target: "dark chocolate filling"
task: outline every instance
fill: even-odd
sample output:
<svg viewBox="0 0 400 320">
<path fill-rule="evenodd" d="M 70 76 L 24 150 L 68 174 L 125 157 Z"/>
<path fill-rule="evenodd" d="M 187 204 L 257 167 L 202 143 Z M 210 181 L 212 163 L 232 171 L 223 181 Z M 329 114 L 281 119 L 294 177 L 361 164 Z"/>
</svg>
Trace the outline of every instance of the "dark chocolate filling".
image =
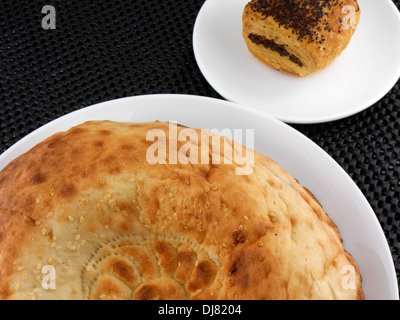
<svg viewBox="0 0 400 320">
<path fill-rule="evenodd" d="M 295 63 L 301 67 L 303 67 L 303 64 L 300 59 L 286 50 L 285 46 L 281 45 L 279 45 L 272 40 L 265 38 L 264 36 L 258 35 L 252 33 L 248 35 L 248 37 L 252 42 L 258 45 L 262 45 L 266 48 L 279 53 L 280 55 L 284 57 L 288 57 L 291 61 Z"/>
</svg>

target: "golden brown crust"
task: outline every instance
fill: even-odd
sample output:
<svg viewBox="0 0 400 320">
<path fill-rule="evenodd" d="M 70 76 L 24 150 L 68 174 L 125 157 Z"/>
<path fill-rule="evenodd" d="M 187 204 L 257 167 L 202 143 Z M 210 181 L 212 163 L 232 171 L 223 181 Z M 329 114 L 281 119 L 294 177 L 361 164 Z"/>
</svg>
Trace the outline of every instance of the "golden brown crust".
<svg viewBox="0 0 400 320">
<path fill-rule="evenodd" d="M 317 1 L 291 0 L 287 1 L 277 0 L 253 0 L 246 5 L 243 14 L 243 36 L 249 50 L 254 56 L 267 65 L 280 71 L 302 77 L 323 69 L 342 53 L 349 43 L 359 22 L 361 13 L 357 0 L 321 0 Z M 354 7 L 354 28 L 349 28 L 349 18 L 350 11 L 344 9 L 348 6 Z"/>
<path fill-rule="evenodd" d="M 150 164 L 146 159 L 146 151 L 153 142 L 145 140 L 150 129 L 160 128 L 169 137 L 168 124 L 156 122 L 137 124 L 102 121 L 88 122 L 48 138 L 9 164 L 0 174 L 0 299 L 294 299 L 362 299 L 361 278 L 356 263 L 343 248 L 338 230 L 317 201 L 292 177 L 273 161 L 256 152 L 253 174 L 246 176 L 235 175 L 236 164 Z M 42 268 L 46 265 L 54 266 L 56 273 L 56 290 L 42 288 Z M 355 273 L 355 288 L 344 289 L 342 269 L 352 265 Z M 186 128 L 177 125 L 178 132 Z M 179 141 L 178 150 L 185 143 Z"/>
</svg>

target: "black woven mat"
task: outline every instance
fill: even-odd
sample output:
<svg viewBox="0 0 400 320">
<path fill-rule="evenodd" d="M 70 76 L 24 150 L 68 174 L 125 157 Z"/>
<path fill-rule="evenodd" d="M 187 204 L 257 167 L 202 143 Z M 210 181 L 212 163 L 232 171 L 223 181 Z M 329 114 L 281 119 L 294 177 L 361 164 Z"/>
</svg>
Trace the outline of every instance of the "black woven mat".
<svg viewBox="0 0 400 320">
<path fill-rule="evenodd" d="M 35 129 L 64 114 L 95 103 L 127 96 L 158 93 L 184 93 L 221 98 L 204 79 L 195 62 L 192 46 L 192 34 L 194 21 L 204 1 L 162 0 L 107 0 L 85 1 L 77 0 L 59 1 L 5 0 L 1 2 L 0 19 L 0 153 Z M 343 120 L 317 125 L 293 125 L 323 148 L 349 173 L 371 204 L 385 232 L 395 263 L 397 276 L 400 271 L 400 96 L 399 83 L 379 102 L 364 112 Z M 56 8 L 56 30 L 43 30 L 41 23 L 43 17 L 42 6 L 50 4 Z M 400 0 L 394 0 L 399 9 Z"/>
</svg>

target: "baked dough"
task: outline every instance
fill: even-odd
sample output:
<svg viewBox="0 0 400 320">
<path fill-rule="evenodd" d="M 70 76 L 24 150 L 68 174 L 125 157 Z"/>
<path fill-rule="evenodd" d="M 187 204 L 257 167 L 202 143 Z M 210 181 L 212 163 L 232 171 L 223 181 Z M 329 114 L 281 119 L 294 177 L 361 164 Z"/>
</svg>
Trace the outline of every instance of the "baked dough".
<svg viewBox="0 0 400 320">
<path fill-rule="evenodd" d="M 337 228 L 314 197 L 274 161 L 258 153 L 254 154 L 254 169 L 251 175 L 235 175 L 237 164 L 230 164 L 222 146 L 231 141 L 220 136 L 222 159 L 219 164 L 150 164 L 145 155 L 153 142 L 145 139 L 151 129 L 161 129 L 169 139 L 169 123 L 120 123 L 108 121 L 92 121 L 53 135 L 13 161 L 0 172 L 0 299 L 293 299 L 364 299 L 359 269 L 350 254 L 345 251 Z M 353 269 L 353 287 L 348 288 L 345 276 Z M 56 275 L 53 289 L 50 275 Z M 180 132 L 185 128 L 171 123 Z M 178 150 L 186 143 L 179 141 Z"/>
<path fill-rule="evenodd" d="M 246 5 L 243 14 L 243 36 L 248 48 L 253 55 L 265 64 L 282 72 L 302 77 L 320 70 L 329 65 L 335 58 L 339 56 L 349 43 L 355 31 L 360 19 L 360 9 L 356 0 L 253 0 Z"/>
</svg>

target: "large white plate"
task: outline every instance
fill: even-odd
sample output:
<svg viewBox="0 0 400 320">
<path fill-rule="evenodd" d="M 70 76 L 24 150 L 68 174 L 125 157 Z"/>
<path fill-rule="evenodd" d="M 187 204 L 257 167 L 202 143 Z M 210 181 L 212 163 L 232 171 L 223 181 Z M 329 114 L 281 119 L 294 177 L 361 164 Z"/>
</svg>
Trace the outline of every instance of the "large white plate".
<svg viewBox="0 0 400 320">
<path fill-rule="evenodd" d="M 318 123 L 340 119 L 357 113 L 369 107 L 379 100 L 393 87 L 400 76 L 400 13 L 391 0 L 358 0 L 361 10 L 361 21 L 347 49 L 327 68 L 315 74 L 302 78 L 284 74 L 265 66 L 250 53 L 242 37 L 242 16 L 244 8 L 249 0 L 207 0 L 198 14 L 193 33 L 193 48 L 198 65 L 205 78 L 216 91 L 226 99 L 265 113 L 286 122 L 293 123 Z"/>
<path fill-rule="evenodd" d="M 363 286 L 367 299 L 398 299 L 398 286 L 392 257 L 382 229 L 368 202 L 352 180 L 336 162 L 314 143 L 303 135 L 289 126 L 275 119 L 227 101 L 203 97 L 180 95 L 151 95 L 126 98 L 98 104 L 73 112 L 47 124 L 25 137 L 0 156 L 0 170 L 14 159 L 54 133 L 65 130 L 89 120 L 109 120 L 125 122 L 172 121 L 191 127 L 209 129 L 254 129 L 255 140 L 253 145 L 257 151 L 277 161 L 315 195 L 337 225 L 344 240 L 344 246 L 353 256 L 359 265 L 363 280 Z"/>
</svg>

